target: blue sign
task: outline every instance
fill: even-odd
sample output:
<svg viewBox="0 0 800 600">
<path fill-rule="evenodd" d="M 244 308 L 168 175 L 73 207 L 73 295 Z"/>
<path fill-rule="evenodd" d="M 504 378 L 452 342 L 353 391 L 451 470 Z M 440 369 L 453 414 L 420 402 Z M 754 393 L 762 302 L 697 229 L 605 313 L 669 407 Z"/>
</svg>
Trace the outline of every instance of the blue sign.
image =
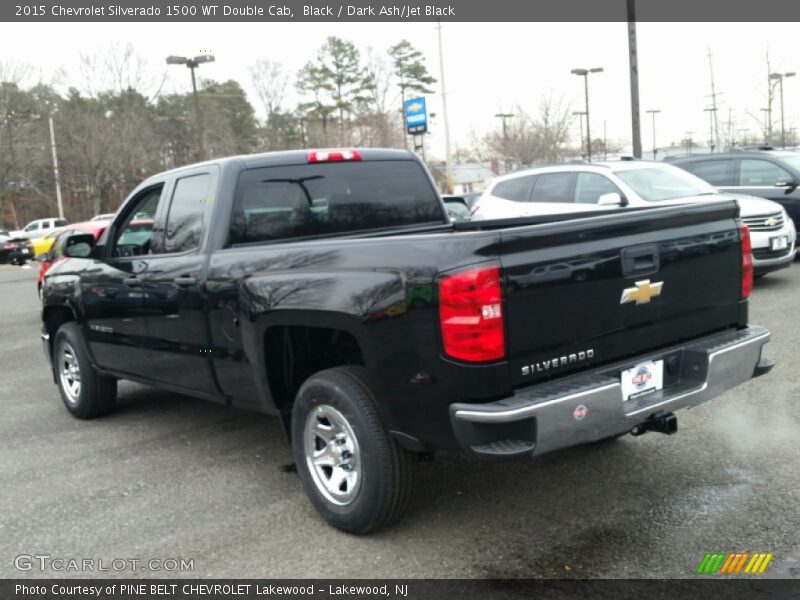
<svg viewBox="0 0 800 600">
<path fill-rule="evenodd" d="M 412 135 L 417 135 L 427 133 L 427 116 L 426 101 L 424 97 L 409 99 L 404 101 L 404 114 L 408 133 Z"/>
</svg>

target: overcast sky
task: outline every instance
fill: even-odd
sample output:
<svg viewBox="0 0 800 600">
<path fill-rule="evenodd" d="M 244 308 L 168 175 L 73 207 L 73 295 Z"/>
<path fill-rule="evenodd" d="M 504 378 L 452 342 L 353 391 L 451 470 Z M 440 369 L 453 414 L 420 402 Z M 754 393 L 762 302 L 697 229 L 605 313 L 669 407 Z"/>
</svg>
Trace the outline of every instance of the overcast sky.
<svg viewBox="0 0 800 600">
<path fill-rule="evenodd" d="M 601 137 L 605 120 L 608 138 L 630 146 L 630 109 L 626 23 L 445 23 L 442 27 L 451 135 L 455 145 L 469 147 L 471 131 L 481 133 L 500 125 L 494 114 L 517 106 L 534 113 L 540 97 L 552 95 L 575 110 L 583 110 L 583 79 L 570 74 L 572 67 L 603 67 L 606 72 L 590 76 L 590 106 L 593 137 Z M 31 63 L 44 81 L 57 80 L 62 90 L 70 86 L 85 88 L 79 67 L 81 54 L 103 53 L 112 44 L 133 44 L 136 52 L 147 60 L 155 81 L 165 72 L 164 59 L 167 55 L 212 52 L 218 62 L 200 67 L 199 75 L 217 80 L 236 79 L 244 86 L 252 103 L 258 108 L 247 67 L 259 58 L 280 61 L 292 73 L 314 57 L 318 48 L 330 34 L 351 40 L 363 51 L 370 47 L 381 53 L 401 39 L 407 39 L 425 54 L 430 72 L 440 78 L 436 24 L 382 23 L 234 23 L 230 24 L 106 23 L 75 24 L 23 23 L 4 26 L 0 42 L 0 59 Z M 685 23 L 639 23 L 638 28 L 643 147 L 652 146 L 651 121 L 644 111 L 651 108 L 661 109 L 656 126 L 659 146 L 685 137 L 690 130 L 695 140 L 707 140 L 710 81 L 707 48 L 711 48 L 719 107 L 720 135 L 726 128 L 730 109 L 734 130 L 750 129 L 750 137 L 756 135 L 767 94 L 766 52 L 770 54 L 774 72 L 800 71 L 800 41 L 796 24 L 742 23 L 703 24 Z M 786 127 L 800 126 L 800 77 L 784 82 Z M 438 113 L 428 138 L 429 154 L 443 156 L 440 83 L 429 101 L 429 111 Z M 188 91 L 191 83 L 186 69 L 170 67 L 165 91 Z M 773 105 L 775 127 L 780 128 L 779 101 Z M 573 137 L 577 145 L 579 123 L 575 120 Z"/>
</svg>

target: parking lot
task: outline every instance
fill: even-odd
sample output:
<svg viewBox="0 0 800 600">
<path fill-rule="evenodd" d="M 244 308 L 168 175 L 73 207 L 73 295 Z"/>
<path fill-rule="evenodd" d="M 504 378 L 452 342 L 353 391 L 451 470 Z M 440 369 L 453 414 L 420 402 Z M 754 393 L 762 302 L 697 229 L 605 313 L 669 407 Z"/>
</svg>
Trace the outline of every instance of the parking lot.
<svg viewBox="0 0 800 600">
<path fill-rule="evenodd" d="M 14 558 L 24 553 L 83 559 L 193 559 L 193 573 L 151 572 L 146 576 L 253 577 L 645 577 L 692 577 L 705 552 L 760 551 L 776 555 L 764 576 L 800 577 L 800 381 L 797 376 L 800 280 L 800 264 L 759 281 L 751 301 L 751 321 L 774 331 L 767 355 L 778 362 L 771 375 L 748 383 L 699 408 L 679 413 L 679 433 L 671 437 L 655 434 L 569 450 L 535 460 L 506 463 L 477 462 L 462 456 L 442 456 L 419 465 L 418 488 L 409 514 L 396 528 L 365 538 L 351 537 L 325 525 L 313 510 L 290 467 L 291 454 L 277 420 L 127 383 L 120 385 L 119 409 L 109 417 L 85 423 L 72 418 L 63 407 L 42 356 L 34 269 L 0 266 L 0 396 L 4 405 L 0 427 L 0 576 L 82 576 L 76 572 L 17 571 Z M 130 570 L 106 575 L 132 576 Z"/>
</svg>

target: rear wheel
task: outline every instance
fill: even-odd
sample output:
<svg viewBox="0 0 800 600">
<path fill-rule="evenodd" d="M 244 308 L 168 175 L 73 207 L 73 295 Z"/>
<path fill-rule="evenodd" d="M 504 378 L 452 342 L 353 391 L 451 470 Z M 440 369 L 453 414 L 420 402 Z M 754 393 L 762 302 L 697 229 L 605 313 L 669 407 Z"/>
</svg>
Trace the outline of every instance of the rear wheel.
<svg viewBox="0 0 800 600">
<path fill-rule="evenodd" d="M 69 322 L 61 326 L 56 334 L 53 353 L 54 367 L 60 393 L 65 406 L 73 416 L 83 419 L 91 419 L 108 413 L 114 408 L 117 390 L 117 379 L 100 375 L 92 366 L 89 360 L 83 336 L 77 323 Z"/>
<path fill-rule="evenodd" d="M 292 440 L 295 463 L 304 488 L 316 509 L 331 525 L 349 533 L 366 534 L 387 526 L 399 519 L 409 506 L 413 485 L 413 455 L 386 434 L 377 413 L 375 398 L 370 388 L 363 368 L 348 366 L 325 370 L 309 378 L 299 390 L 292 412 Z"/>
</svg>

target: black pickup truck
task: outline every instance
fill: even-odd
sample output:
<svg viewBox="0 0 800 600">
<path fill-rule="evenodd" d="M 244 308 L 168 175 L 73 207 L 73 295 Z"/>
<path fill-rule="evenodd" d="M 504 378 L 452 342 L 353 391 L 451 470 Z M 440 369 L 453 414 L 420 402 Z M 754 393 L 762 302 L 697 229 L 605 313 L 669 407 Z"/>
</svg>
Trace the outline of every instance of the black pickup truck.
<svg viewBox="0 0 800 600">
<path fill-rule="evenodd" d="M 529 456 L 629 433 L 676 431 L 674 410 L 699 404 L 769 369 L 773 363 L 760 355 L 771 333 L 748 324 L 747 299 L 753 282 L 748 230 L 740 225 L 735 202 L 719 201 L 479 223 L 452 222 L 425 166 L 408 151 L 374 150 L 286 151 L 227 158 L 181 168 L 150 177 L 132 193 L 97 244 L 89 234 L 69 237 L 64 260 L 50 269 L 44 281 L 42 338 L 55 380 L 67 409 L 78 418 L 94 418 L 113 409 L 117 379 L 133 380 L 167 390 L 279 416 L 292 445 L 299 476 L 313 504 L 332 525 L 351 533 L 368 533 L 397 519 L 410 502 L 415 454 L 458 449 L 491 459 Z"/>
</svg>

